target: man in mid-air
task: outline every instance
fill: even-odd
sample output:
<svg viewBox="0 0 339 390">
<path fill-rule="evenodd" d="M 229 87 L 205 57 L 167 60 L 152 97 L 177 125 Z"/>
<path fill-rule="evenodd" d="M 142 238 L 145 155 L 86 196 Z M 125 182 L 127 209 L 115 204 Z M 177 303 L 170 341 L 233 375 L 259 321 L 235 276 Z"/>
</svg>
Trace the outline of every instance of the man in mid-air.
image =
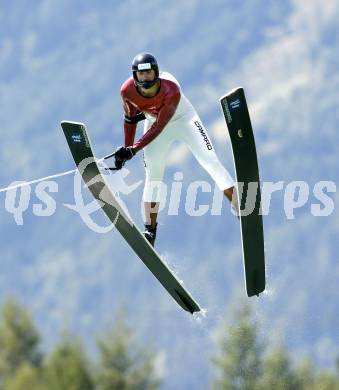
<svg viewBox="0 0 339 390">
<path fill-rule="evenodd" d="M 120 90 L 124 109 L 124 135 L 125 145 L 118 148 L 115 154 L 115 168 L 119 169 L 138 152 L 143 148 L 146 175 L 145 185 L 143 194 L 145 226 L 144 236 L 154 246 L 157 229 L 157 217 L 161 195 L 159 191 L 154 191 L 154 183 L 160 183 L 163 178 L 167 154 L 173 141 L 178 140 L 186 144 L 202 167 L 206 170 L 224 193 L 228 200 L 232 202 L 232 207 L 237 211 L 237 197 L 233 196 L 234 184 L 232 177 L 219 161 L 214 150 L 212 143 L 197 113 L 192 105 L 182 92 L 178 82 L 169 72 L 159 72 L 158 64 L 154 56 L 149 53 L 141 53 L 134 58 L 132 64 L 132 76 L 123 83 Z M 135 136 L 137 123 L 145 119 L 144 130 L 144 135 L 135 142 Z"/>
</svg>

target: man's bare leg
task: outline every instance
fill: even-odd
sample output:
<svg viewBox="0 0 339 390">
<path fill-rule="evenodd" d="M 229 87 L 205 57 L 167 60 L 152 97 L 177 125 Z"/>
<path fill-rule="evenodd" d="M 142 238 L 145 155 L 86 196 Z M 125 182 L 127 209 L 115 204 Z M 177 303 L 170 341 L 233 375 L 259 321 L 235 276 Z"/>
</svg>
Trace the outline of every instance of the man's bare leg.
<svg viewBox="0 0 339 390">
<path fill-rule="evenodd" d="M 234 186 L 224 190 L 224 194 L 231 203 L 233 209 L 237 216 L 239 216 L 239 208 L 237 195 L 236 190 L 236 189 Z"/>
<path fill-rule="evenodd" d="M 146 239 L 150 242 L 153 247 L 156 236 L 157 224 L 157 217 L 160 203 L 156 202 L 144 202 L 144 211 L 145 225 L 145 229 L 144 234 Z"/>
<path fill-rule="evenodd" d="M 145 225 L 150 225 L 154 228 L 156 225 L 157 221 L 157 217 L 160 203 L 156 202 L 144 202 L 144 207 Z"/>
</svg>

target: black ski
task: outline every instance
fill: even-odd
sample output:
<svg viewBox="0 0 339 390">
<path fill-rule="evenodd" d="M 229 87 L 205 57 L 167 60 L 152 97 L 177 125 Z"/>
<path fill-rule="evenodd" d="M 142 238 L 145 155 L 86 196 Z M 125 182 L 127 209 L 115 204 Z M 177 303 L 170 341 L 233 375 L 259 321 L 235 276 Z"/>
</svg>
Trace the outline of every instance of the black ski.
<svg viewBox="0 0 339 390">
<path fill-rule="evenodd" d="M 96 200 L 101 204 L 103 210 L 110 220 L 114 223 L 116 228 L 134 251 L 168 292 L 183 309 L 191 313 L 201 311 L 198 304 L 162 260 L 137 227 L 120 205 L 118 200 L 110 189 L 99 169 L 93 154 L 89 138 L 84 124 L 76 122 L 62 121 L 61 125 L 74 160 L 83 179 Z"/>
<path fill-rule="evenodd" d="M 221 98 L 220 101 L 228 128 L 232 147 L 236 177 L 236 183 L 240 208 L 240 219 L 243 253 L 244 268 L 247 294 L 250 297 L 254 295 L 258 295 L 265 290 L 265 266 L 264 243 L 263 225 L 261 211 L 261 195 L 258 163 L 255 142 L 248 109 L 243 88 L 237 88 Z"/>
</svg>

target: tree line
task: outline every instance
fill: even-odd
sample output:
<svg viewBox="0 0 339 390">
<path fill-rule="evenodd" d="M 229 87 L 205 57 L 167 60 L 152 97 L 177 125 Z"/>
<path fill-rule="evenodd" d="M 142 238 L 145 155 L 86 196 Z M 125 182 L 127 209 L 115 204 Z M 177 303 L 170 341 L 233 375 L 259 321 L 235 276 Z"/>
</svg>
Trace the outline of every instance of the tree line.
<svg viewBox="0 0 339 390">
<path fill-rule="evenodd" d="M 28 311 L 12 299 L 3 305 L 0 317 L 0 390 L 133 390 L 160 389 L 164 379 L 157 374 L 155 359 L 156 352 L 148 346 L 144 346 L 136 340 L 134 332 L 128 325 L 122 311 L 117 317 L 112 329 L 97 340 L 98 357 L 95 362 L 89 359 L 81 340 L 73 335 L 65 334 L 49 353 L 43 353 L 40 346 L 41 337 Z M 221 390 L 339 390 L 339 366 L 336 372 L 317 370 L 310 359 L 295 363 L 286 349 L 282 344 L 268 351 L 268 346 L 260 335 L 259 326 L 255 321 L 248 305 L 243 304 L 234 315 L 232 326 L 226 321 L 220 329 L 215 353 L 211 358 L 211 364 L 215 372 L 215 377 L 208 388 Z"/>
<path fill-rule="evenodd" d="M 40 346 L 40 336 L 27 310 L 11 299 L 3 306 L 0 319 L 0 390 L 69 390 L 158 389 L 160 385 L 160 381 L 155 372 L 154 361 L 152 350 L 143 347 L 134 340 L 133 333 L 126 323 L 123 314 L 118 315 L 113 329 L 96 341 L 99 354 L 98 362 L 91 362 L 80 339 L 70 334 L 64 334 L 59 342 L 49 354 L 42 353 Z"/>
<path fill-rule="evenodd" d="M 235 311 L 233 324 L 225 323 L 219 333 L 217 351 L 212 359 L 217 371 L 217 377 L 213 385 L 213 389 L 218 390 L 339 390 L 339 359 L 336 363 L 336 372 L 317 369 L 311 358 L 295 361 L 282 342 L 272 347 L 260 332 L 260 324 L 254 318 L 249 305 L 243 304 Z"/>
</svg>

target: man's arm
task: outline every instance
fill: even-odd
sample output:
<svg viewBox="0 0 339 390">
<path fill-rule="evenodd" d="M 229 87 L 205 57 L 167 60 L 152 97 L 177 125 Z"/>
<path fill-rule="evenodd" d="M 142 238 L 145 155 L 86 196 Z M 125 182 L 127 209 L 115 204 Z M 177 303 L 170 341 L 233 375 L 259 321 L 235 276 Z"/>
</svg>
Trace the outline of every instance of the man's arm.
<svg viewBox="0 0 339 390">
<path fill-rule="evenodd" d="M 179 90 L 168 98 L 166 100 L 164 104 L 161 108 L 158 115 L 156 120 L 147 132 L 145 133 L 143 137 L 133 144 L 133 148 L 135 152 L 136 152 L 143 148 L 156 138 L 161 132 L 175 113 L 177 107 L 180 100 L 180 92 Z"/>
<path fill-rule="evenodd" d="M 145 119 L 145 115 L 141 112 L 136 109 L 131 103 L 127 101 L 122 97 L 123 101 L 124 113 L 124 131 L 125 147 L 127 147 L 133 145 L 134 140 L 136 131 L 137 123 Z"/>
</svg>

